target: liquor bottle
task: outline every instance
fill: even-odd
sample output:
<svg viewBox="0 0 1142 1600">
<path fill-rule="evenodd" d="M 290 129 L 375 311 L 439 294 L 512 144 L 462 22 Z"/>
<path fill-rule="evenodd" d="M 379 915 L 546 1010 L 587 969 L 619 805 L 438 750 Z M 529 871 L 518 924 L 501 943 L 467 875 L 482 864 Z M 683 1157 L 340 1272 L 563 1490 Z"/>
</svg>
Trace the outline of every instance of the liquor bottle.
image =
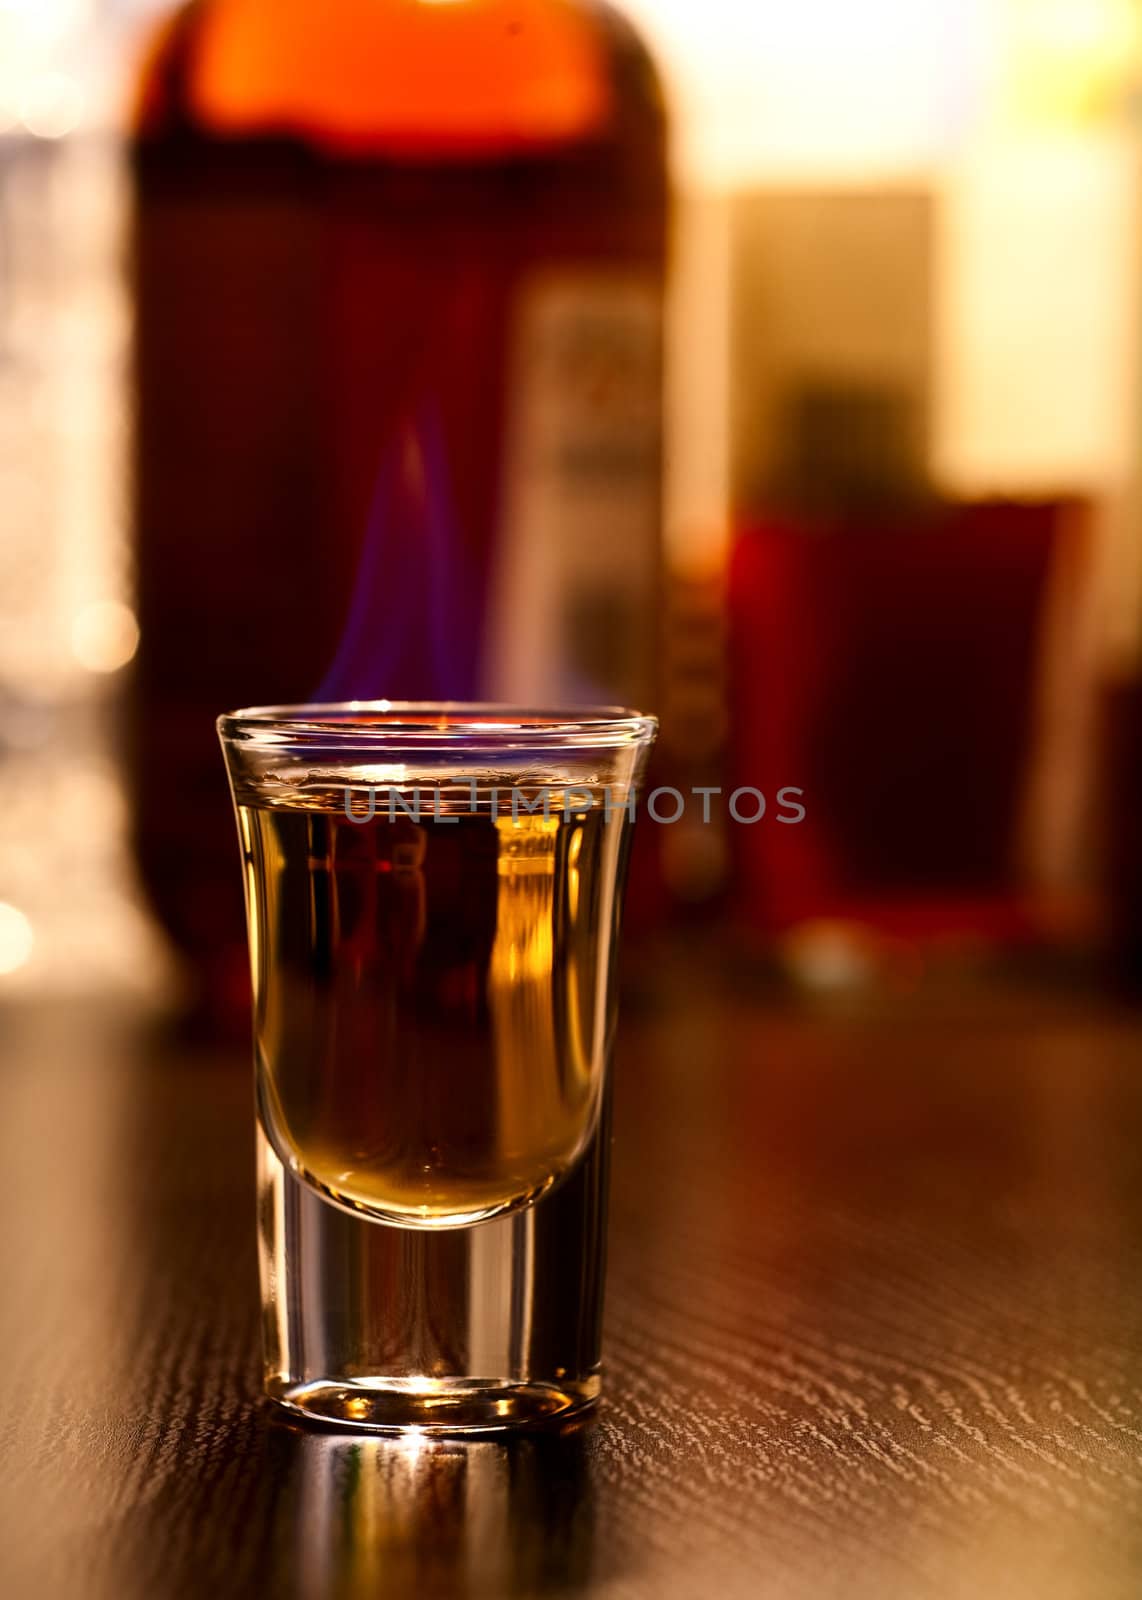
<svg viewBox="0 0 1142 1600">
<path fill-rule="evenodd" d="M 141 74 L 132 138 L 136 425 L 134 518 L 141 641 L 132 697 L 134 822 L 142 874 L 161 918 L 219 1007 L 245 991 L 242 919 L 234 888 L 229 801 L 213 737 L 213 717 L 238 705 L 349 698 L 492 699 L 521 703 L 652 702 L 659 545 L 661 307 L 666 233 L 665 123 L 658 80 L 639 38 L 617 13 L 589 0 L 193 0 L 163 23 Z"/>
</svg>

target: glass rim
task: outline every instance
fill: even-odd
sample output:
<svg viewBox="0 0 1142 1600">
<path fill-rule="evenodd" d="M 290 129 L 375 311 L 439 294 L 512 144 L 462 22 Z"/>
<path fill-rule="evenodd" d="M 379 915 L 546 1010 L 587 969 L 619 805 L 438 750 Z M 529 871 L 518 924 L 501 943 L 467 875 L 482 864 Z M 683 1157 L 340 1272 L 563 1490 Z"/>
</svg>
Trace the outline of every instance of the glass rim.
<svg viewBox="0 0 1142 1600">
<path fill-rule="evenodd" d="M 562 708 L 531 707 L 485 702 L 357 700 L 340 702 L 250 707 L 223 714 L 216 723 L 222 741 L 273 748 L 283 744 L 348 745 L 366 749 L 405 747 L 471 748 L 480 745 L 501 749 L 570 746 L 619 747 L 647 742 L 658 731 L 658 718 L 618 706 Z"/>
</svg>

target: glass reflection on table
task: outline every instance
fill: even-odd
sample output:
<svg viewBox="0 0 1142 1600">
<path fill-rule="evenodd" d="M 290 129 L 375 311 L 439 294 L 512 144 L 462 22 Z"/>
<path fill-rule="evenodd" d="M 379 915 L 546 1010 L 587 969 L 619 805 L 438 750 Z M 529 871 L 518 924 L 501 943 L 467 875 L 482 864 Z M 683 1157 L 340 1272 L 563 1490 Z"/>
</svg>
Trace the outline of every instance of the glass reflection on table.
<svg viewBox="0 0 1142 1600">
<path fill-rule="evenodd" d="M 273 1428 L 294 1435 L 297 1593 L 305 1597 L 417 1597 L 439 1595 L 464 1600 L 573 1592 L 586 1586 L 592 1575 L 595 1503 L 585 1447 L 593 1424 L 589 1419 L 562 1428 L 498 1441 L 449 1441 L 414 1433 L 394 1439 L 326 1435 L 282 1421 Z"/>
</svg>

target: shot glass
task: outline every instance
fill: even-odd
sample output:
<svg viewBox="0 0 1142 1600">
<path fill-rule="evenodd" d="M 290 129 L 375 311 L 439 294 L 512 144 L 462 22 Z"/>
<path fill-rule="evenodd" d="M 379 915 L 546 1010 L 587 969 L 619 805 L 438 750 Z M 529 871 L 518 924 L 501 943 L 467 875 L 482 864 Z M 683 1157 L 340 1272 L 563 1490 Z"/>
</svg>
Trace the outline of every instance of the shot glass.
<svg viewBox="0 0 1142 1600">
<path fill-rule="evenodd" d="M 580 1411 L 598 1398 L 616 958 L 625 874 L 638 793 L 657 724 L 623 709 L 561 714 L 490 707 L 380 703 L 244 710 L 219 719 L 241 840 L 254 992 L 259 1227 L 266 1391 L 276 1401 L 315 1420 L 356 1429 L 461 1433 L 503 1429 Z"/>
</svg>

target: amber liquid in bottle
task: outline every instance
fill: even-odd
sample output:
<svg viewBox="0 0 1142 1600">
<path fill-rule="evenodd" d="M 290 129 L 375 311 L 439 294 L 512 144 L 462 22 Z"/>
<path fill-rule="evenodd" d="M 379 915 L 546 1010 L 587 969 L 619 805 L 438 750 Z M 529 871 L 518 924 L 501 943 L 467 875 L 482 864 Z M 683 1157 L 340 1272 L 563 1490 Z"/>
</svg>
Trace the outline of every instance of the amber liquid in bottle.
<svg viewBox="0 0 1142 1600">
<path fill-rule="evenodd" d="M 238 806 L 250 901 L 260 1114 L 265 1134 L 287 1168 L 342 1205 L 404 1226 L 455 1226 L 517 1209 L 540 1197 L 574 1166 L 596 1131 L 614 1022 L 606 1008 L 617 911 L 609 884 L 622 883 L 627 830 L 601 808 L 547 815 L 445 807 L 413 819 L 388 803 L 351 821 L 339 796 L 331 803 Z"/>
<path fill-rule="evenodd" d="M 244 1004 L 245 942 L 233 870 L 230 806 L 212 738 L 213 716 L 231 706 L 325 698 L 582 699 L 651 704 L 658 539 L 658 330 L 666 219 L 663 118 L 657 79 L 637 38 L 609 9 L 579 0 L 201 0 L 175 14 L 157 37 L 140 86 L 133 143 L 137 583 L 142 635 L 133 696 L 134 825 L 142 872 L 167 929 L 193 960 L 216 1008 Z M 413 510 L 383 487 L 410 439 L 419 453 L 425 501 Z M 365 582 L 357 639 L 344 635 Z"/>
</svg>

